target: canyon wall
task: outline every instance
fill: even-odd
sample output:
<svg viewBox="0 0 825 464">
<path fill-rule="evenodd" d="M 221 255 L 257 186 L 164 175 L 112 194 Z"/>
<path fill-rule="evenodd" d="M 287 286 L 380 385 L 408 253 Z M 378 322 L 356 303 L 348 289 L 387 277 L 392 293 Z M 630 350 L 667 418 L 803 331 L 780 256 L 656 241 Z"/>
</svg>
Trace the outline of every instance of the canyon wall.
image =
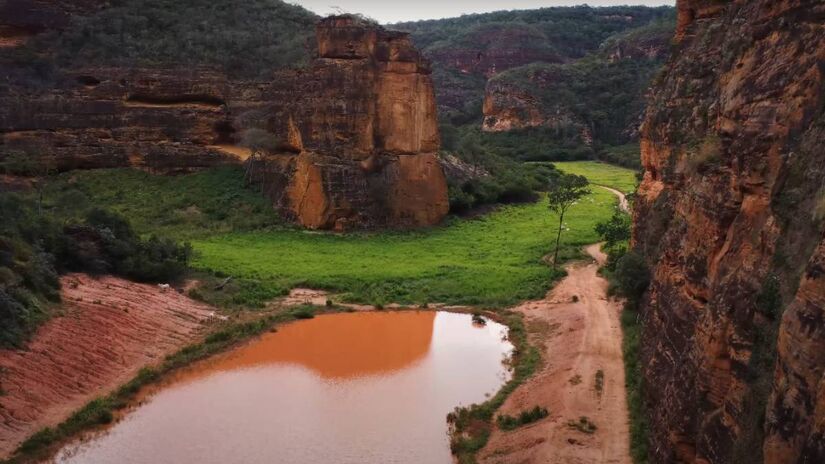
<svg viewBox="0 0 825 464">
<path fill-rule="evenodd" d="M 651 437 L 650 453 L 654 462 L 705 463 L 825 463 L 825 199 L 825 112 L 825 3 L 814 0 L 679 0 L 675 53 L 657 81 L 642 131 L 642 162 L 645 170 L 635 207 L 633 246 L 647 258 L 652 281 L 639 309 L 643 326 L 642 363 Z"/>
<path fill-rule="evenodd" d="M 131 166 L 164 173 L 188 171 L 222 164 L 247 162 L 250 181 L 262 186 L 282 215 L 307 227 L 329 229 L 426 226 L 438 223 L 448 212 L 446 180 L 436 155 L 440 145 L 429 62 L 421 58 L 404 33 L 392 32 L 349 15 L 321 20 L 316 27 L 318 56 L 309 67 L 274 71 L 270 80 L 230 80 L 225 73 L 209 67 L 160 66 L 155 68 L 113 67 L 76 68 L 45 72 L 0 54 L 0 62 L 7 64 L 5 84 L 0 86 L 0 161 L 7 167 L 19 160 L 35 158 L 57 171 Z M 249 160 L 253 152 L 243 143 L 246 130 L 263 131 L 275 142 Z M 65 27 L 62 19 L 53 27 Z"/>
</svg>

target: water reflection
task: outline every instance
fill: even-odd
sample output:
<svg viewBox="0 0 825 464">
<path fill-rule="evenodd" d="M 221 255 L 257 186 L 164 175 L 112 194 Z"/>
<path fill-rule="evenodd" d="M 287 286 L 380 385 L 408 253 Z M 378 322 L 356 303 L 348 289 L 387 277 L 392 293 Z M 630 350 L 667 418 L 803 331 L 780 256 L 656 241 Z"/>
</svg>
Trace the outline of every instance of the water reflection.
<svg viewBox="0 0 825 464">
<path fill-rule="evenodd" d="M 505 327 L 492 323 L 484 327 L 473 326 L 469 315 L 428 312 L 373 312 L 329 315 L 290 324 L 243 347 L 185 371 L 147 398 L 147 402 L 105 433 L 84 444 L 68 446 L 56 457 L 58 462 L 91 463 L 295 463 L 451 463 L 444 416 L 457 405 L 481 401 L 497 390 L 508 375 L 501 361 L 512 349 L 503 339 Z"/>
</svg>

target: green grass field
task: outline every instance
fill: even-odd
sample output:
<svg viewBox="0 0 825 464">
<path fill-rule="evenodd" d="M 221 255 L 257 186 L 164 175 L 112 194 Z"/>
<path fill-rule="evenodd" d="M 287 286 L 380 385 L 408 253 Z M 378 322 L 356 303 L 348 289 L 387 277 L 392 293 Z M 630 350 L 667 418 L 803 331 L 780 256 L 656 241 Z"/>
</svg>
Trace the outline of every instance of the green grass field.
<svg viewBox="0 0 825 464">
<path fill-rule="evenodd" d="M 421 231 L 338 234 L 305 231 L 279 223 L 265 199 L 242 186 L 240 170 L 228 168 L 175 177 L 155 176 L 132 170 L 87 171 L 59 177 L 47 193 L 48 205 L 57 214 L 72 216 L 91 204 L 116 210 L 130 219 L 141 234 L 155 233 L 191 241 L 196 251 L 195 268 L 216 276 L 233 276 L 232 298 L 219 301 L 225 305 L 258 305 L 299 285 L 342 292 L 348 300 L 381 304 L 393 302 L 422 304 L 436 302 L 499 307 L 541 296 L 560 275 L 542 262 L 542 257 L 551 251 L 557 221 L 544 202 L 503 207 L 476 219 L 451 218 L 442 226 Z M 617 201 L 613 195 L 599 188 L 567 213 L 562 257 L 579 257 L 581 246 L 597 240 L 594 224 L 610 216 Z M 633 183 L 633 171 L 596 163 L 560 163 L 565 171 L 571 166 L 600 183 L 626 189 Z M 216 301 L 215 295 L 202 295 L 209 301 Z"/>
<path fill-rule="evenodd" d="M 596 161 L 572 161 L 568 162 L 552 162 L 560 170 L 567 173 L 585 176 L 592 183 L 609 187 L 616 189 L 625 193 L 631 193 L 635 191 L 637 182 L 634 171 L 624 168 Z"/>
</svg>

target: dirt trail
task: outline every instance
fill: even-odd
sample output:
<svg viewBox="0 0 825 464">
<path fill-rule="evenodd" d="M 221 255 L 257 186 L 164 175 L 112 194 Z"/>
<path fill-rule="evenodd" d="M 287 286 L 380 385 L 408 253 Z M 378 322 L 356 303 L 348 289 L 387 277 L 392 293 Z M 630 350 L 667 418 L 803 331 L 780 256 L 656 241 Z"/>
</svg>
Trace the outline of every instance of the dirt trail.
<svg viewBox="0 0 825 464">
<path fill-rule="evenodd" d="M 211 308 L 177 293 L 174 289 L 162 290 L 157 286 L 138 284 L 111 277 L 96 279 L 80 274 L 72 274 L 61 278 L 63 303 L 60 309 L 64 313 L 52 319 L 40 328 L 25 350 L 0 350 L 0 387 L 4 393 L 0 397 L 0 460 L 6 457 L 27 437 L 43 427 L 56 425 L 93 398 L 107 393 L 132 378 L 142 366 L 156 362 L 194 340 L 207 322 L 216 317 Z"/>
<path fill-rule="evenodd" d="M 610 187 L 602 185 L 597 185 L 597 186 L 610 192 L 617 196 L 619 202 L 619 206 L 621 210 L 627 213 L 630 213 L 629 203 L 625 195 L 620 191 Z"/>
<path fill-rule="evenodd" d="M 506 400 L 500 412 L 513 415 L 538 405 L 549 409 L 550 417 L 508 433 L 495 428 L 487 445 L 479 454 L 479 462 L 491 464 L 536 463 L 632 463 L 629 451 L 629 429 L 622 350 L 622 333 L 620 323 L 621 303 L 606 299 L 608 282 L 596 273 L 607 259 L 597 243 L 585 248 L 594 261 L 586 263 L 576 263 L 567 267 L 568 276 L 552 289 L 543 300 L 525 302 L 513 309 L 525 315 L 531 342 L 541 350 L 544 363 L 533 377 L 523 384 Z M 569 421 L 578 422 L 584 416 L 597 427 L 594 433 L 587 433 L 570 426 Z M 619 191 L 607 188 L 620 198 L 620 207 L 627 209 L 627 202 Z"/>
</svg>

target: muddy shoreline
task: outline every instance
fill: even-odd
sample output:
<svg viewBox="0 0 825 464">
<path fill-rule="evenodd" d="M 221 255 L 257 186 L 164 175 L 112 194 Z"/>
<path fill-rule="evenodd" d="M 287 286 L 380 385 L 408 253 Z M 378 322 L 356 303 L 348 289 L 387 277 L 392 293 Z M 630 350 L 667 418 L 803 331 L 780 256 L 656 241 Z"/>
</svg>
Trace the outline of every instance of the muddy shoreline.
<svg viewBox="0 0 825 464">
<path fill-rule="evenodd" d="M 443 311 L 468 314 L 479 313 L 492 320 L 512 328 L 504 315 L 495 311 L 483 311 L 469 307 L 434 304 L 424 308 L 393 304 L 381 309 L 369 305 L 347 304 L 327 306 L 325 301 L 331 297 L 327 292 L 305 289 L 294 289 L 289 296 L 271 303 L 265 310 L 254 315 L 241 315 L 238 320 L 226 323 L 219 322 L 223 319 L 210 307 L 189 299 L 172 290 L 168 291 L 205 309 L 201 329 L 187 341 L 195 344 L 182 344 L 177 352 L 156 353 L 149 362 L 122 370 L 114 381 L 82 396 L 85 401 L 75 400 L 70 405 L 62 404 L 59 412 L 52 416 L 52 420 L 35 422 L 54 430 L 74 421 L 77 415 L 95 401 L 101 400 L 118 405 L 111 410 L 111 419 L 103 423 L 86 423 L 42 445 L 36 444 L 29 449 L 12 455 L 17 446 L 10 450 L 3 463 L 18 463 L 41 462 L 51 459 L 61 447 L 85 434 L 103 430 L 127 414 L 145 399 L 145 393 L 154 389 L 173 378 L 178 371 L 250 343 L 262 333 L 276 329 L 279 325 L 301 319 L 308 308 L 312 308 L 311 313 L 319 314 L 342 312 L 383 310 L 392 311 Z M 19 441 L 32 438 L 33 434 L 44 429 L 34 429 L 24 436 L 20 435 Z M 151 369 L 152 375 L 145 379 L 140 378 L 146 369 L 140 370 L 144 366 Z M 157 292 L 157 287 L 143 286 L 143 290 L 150 293 Z M 203 328 L 209 322 L 216 324 L 212 329 Z M 83 278 L 95 281 L 82 275 L 72 275 L 74 279 Z M 227 332 L 234 333 L 226 339 L 222 335 Z M 218 339 L 217 343 L 209 344 L 211 339 Z M 94 302 L 105 307 L 104 301 Z M 139 388 L 132 390 L 137 383 Z"/>
</svg>

